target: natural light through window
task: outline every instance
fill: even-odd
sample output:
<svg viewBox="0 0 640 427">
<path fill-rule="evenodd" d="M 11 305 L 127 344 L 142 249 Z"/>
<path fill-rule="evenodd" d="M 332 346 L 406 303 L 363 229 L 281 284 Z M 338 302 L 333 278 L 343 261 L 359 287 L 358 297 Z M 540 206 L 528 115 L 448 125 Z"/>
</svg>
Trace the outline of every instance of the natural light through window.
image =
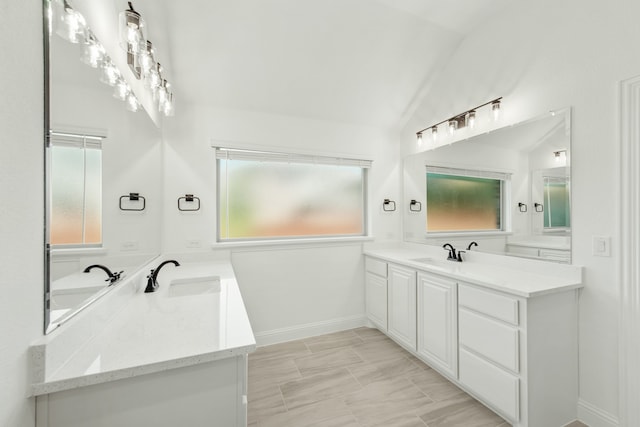
<svg viewBox="0 0 640 427">
<path fill-rule="evenodd" d="M 497 173 L 479 171 L 461 170 L 446 168 L 427 167 L 426 204 L 426 226 L 427 232 L 473 232 L 504 231 L 504 201 L 505 187 L 509 179 L 509 175 Z"/>
<path fill-rule="evenodd" d="M 357 160 L 248 151 L 217 149 L 218 171 L 219 240 L 241 240 L 341 236 L 361 236 L 366 234 L 365 210 L 366 176 L 370 162 Z"/>
<path fill-rule="evenodd" d="M 94 246 L 102 243 L 102 163 L 101 138 L 88 138 L 81 135 L 52 133 L 50 152 L 50 179 L 51 203 L 50 226 L 50 244 L 55 245 Z"/>
</svg>

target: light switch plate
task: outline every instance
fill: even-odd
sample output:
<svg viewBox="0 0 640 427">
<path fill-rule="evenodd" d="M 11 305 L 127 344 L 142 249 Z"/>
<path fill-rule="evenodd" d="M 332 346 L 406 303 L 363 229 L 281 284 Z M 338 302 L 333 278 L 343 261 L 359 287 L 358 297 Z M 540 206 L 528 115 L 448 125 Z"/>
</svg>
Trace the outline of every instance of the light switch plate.
<svg viewBox="0 0 640 427">
<path fill-rule="evenodd" d="M 611 256 L 611 236 L 593 236 L 592 241 L 592 251 L 594 256 L 600 256 L 607 257 Z"/>
</svg>

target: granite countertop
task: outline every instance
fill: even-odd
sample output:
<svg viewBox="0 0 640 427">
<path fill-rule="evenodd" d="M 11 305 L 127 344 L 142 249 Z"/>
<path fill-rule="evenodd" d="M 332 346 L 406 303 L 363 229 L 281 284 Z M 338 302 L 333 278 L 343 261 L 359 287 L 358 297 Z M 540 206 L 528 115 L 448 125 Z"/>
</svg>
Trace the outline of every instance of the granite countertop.
<svg viewBox="0 0 640 427">
<path fill-rule="evenodd" d="M 444 275 L 448 277 L 514 295 L 527 298 L 553 293 L 582 288 L 581 267 L 569 265 L 560 265 L 538 261 L 519 259 L 507 259 L 506 264 L 492 263 L 487 260 L 458 262 L 447 261 L 443 254 L 436 256 L 418 250 L 402 248 L 383 248 L 381 249 L 365 249 L 364 253 L 369 256 L 410 267 L 419 270 Z"/>
<path fill-rule="evenodd" d="M 33 395 L 39 395 L 207 362 L 248 353 L 255 350 L 256 343 L 232 267 L 229 261 L 210 263 L 184 263 L 179 267 L 167 266 L 162 269 L 158 279 L 159 289 L 154 293 L 145 294 L 142 287 L 135 292 L 128 303 L 101 332 L 85 343 L 56 371 L 44 375 L 45 380 L 32 385 Z M 170 283 L 181 280 L 220 283 L 205 293 L 174 296 L 170 294 Z"/>
</svg>

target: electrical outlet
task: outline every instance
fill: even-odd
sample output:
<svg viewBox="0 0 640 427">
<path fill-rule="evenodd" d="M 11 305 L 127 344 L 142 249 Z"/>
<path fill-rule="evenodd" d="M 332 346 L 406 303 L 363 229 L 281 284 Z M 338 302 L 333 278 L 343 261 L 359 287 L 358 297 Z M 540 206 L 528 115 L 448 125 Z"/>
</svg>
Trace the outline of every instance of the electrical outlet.
<svg viewBox="0 0 640 427">
<path fill-rule="evenodd" d="M 186 245 L 187 248 L 201 248 L 202 246 L 202 241 L 197 239 L 192 239 L 194 240 L 187 240 Z"/>
<path fill-rule="evenodd" d="M 122 242 L 120 247 L 121 251 L 136 251 L 139 249 L 139 245 L 138 241 L 126 241 Z"/>
<path fill-rule="evenodd" d="M 594 256 L 598 256 L 607 257 L 611 256 L 611 236 L 593 236 L 592 241 L 592 251 Z"/>
</svg>

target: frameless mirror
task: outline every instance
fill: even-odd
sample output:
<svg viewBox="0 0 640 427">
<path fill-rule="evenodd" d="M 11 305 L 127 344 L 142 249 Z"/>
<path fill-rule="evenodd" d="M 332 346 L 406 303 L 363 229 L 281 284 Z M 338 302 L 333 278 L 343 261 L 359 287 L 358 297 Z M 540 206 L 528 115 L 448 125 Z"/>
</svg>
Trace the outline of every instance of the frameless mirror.
<svg viewBox="0 0 640 427">
<path fill-rule="evenodd" d="M 69 42 L 47 28 L 44 34 L 49 34 L 45 61 L 48 71 L 48 122 L 49 134 L 46 150 L 47 207 L 45 310 L 45 333 L 51 331 L 102 295 L 117 286 L 123 278 L 134 273 L 145 263 L 160 253 L 160 240 L 161 162 L 161 133 L 143 109 L 133 112 L 127 110 L 125 103 L 114 97 L 114 88 L 101 82 L 101 69 L 84 64 L 86 44 Z"/>
<path fill-rule="evenodd" d="M 571 130 L 570 109 L 568 108 L 470 138 L 408 156 L 404 160 L 403 232 L 405 241 L 433 245 L 451 243 L 458 249 L 466 250 L 472 241 L 477 242 L 468 250 L 475 250 L 562 262 L 571 262 L 571 189 L 570 156 Z"/>
</svg>

